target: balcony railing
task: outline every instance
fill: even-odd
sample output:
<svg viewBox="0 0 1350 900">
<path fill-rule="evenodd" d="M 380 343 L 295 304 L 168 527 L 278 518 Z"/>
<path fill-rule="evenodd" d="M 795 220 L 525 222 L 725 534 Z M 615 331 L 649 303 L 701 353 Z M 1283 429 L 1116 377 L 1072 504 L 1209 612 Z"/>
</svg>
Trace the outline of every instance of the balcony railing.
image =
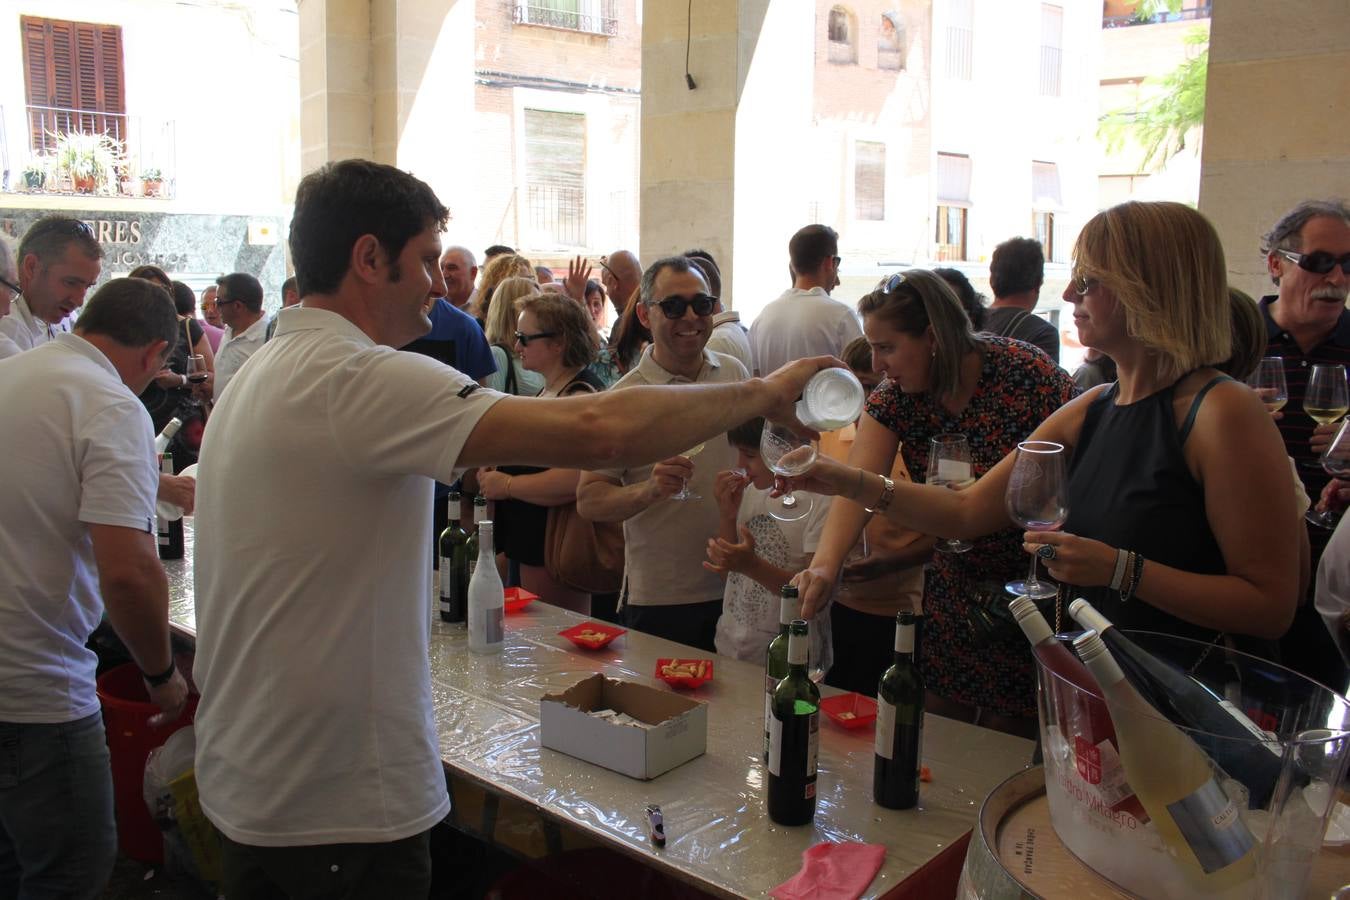
<svg viewBox="0 0 1350 900">
<path fill-rule="evenodd" d="M 1062 54 L 1061 48 L 1047 45 L 1040 45 L 1039 92 L 1040 96 L 1057 97 L 1061 95 L 1061 76 Z"/>
<path fill-rule="evenodd" d="M 970 80 L 972 76 L 973 50 L 973 31 L 969 28 L 954 26 L 947 27 L 946 74 L 948 78 L 960 80 Z"/>
<path fill-rule="evenodd" d="M 6 141 L 4 155 L 11 168 L 6 189 L 40 193 L 73 193 L 112 196 L 174 196 L 176 164 L 176 122 L 119 113 L 29 105 L 25 108 L 26 140 L 17 147 Z"/>
<path fill-rule="evenodd" d="M 885 70 L 902 70 L 904 66 L 903 50 L 896 46 L 888 46 L 883 44 L 878 46 L 877 55 L 877 68 Z"/>
<path fill-rule="evenodd" d="M 614 0 L 555 0 L 551 3 L 546 0 L 518 0 L 514 5 L 513 21 L 518 24 L 536 25 L 601 35 L 612 36 L 617 35 L 617 21 Z"/>
<path fill-rule="evenodd" d="M 1103 18 L 1103 28 L 1113 28 L 1191 20 L 1206 19 L 1211 17 L 1212 6 L 1208 3 L 1197 7 L 1182 9 L 1175 13 L 1164 9 L 1148 17 L 1141 17 L 1134 13 L 1116 16 L 1107 16 Z"/>
<path fill-rule="evenodd" d="M 854 44 L 848 41 L 841 41 L 829 40 L 828 45 L 828 59 L 830 63 L 841 64 L 851 64 L 856 62 L 857 56 Z"/>
<path fill-rule="evenodd" d="M 531 247 L 540 249 L 585 247 L 586 237 L 585 188 L 538 184 L 526 184 L 526 220 L 528 231 L 527 242 Z"/>
</svg>

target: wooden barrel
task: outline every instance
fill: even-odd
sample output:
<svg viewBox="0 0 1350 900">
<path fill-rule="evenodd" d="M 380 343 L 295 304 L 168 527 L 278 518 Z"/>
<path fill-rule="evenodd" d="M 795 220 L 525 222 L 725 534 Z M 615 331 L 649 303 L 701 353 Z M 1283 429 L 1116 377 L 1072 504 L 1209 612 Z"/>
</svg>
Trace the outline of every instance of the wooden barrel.
<svg viewBox="0 0 1350 900">
<path fill-rule="evenodd" d="M 958 900 L 1117 900 L 1134 897 L 1102 878 L 1065 848 L 1052 827 L 1045 791 L 1043 767 L 1031 767 L 1011 776 L 991 792 L 981 807 L 978 827 L 972 834 L 957 893 Z M 1350 848 L 1327 847 L 1319 854 L 1304 894 L 1305 900 L 1327 900 L 1339 886 L 1350 883 Z"/>
</svg>

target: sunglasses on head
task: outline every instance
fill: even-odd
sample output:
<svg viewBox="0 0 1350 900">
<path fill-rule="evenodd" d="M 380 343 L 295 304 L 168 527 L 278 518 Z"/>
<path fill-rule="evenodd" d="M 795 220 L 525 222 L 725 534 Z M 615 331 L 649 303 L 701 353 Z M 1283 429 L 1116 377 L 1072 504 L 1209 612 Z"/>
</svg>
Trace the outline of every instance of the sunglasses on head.
<svg viewBox="0 0 1350 900">
<path fill-rule="evenodd" d="M 531 341 L 547 338 L 557 337 L 557 332 L 540 332 L 528 334 L 516 330 L 514 337 L 523 346 L 528 346 Z"/>
<path fill-rule="evenodd" d="M 907 281 L 906 277 L 904 273 L 896 273 L 887 278 L 882 289 L 883 293 L 891 293 L 897 289 Z"/>
<path fill-rule="evenodd" d="M 1325 251 L 1315 251 L 1307 254 L 1286 250 L 1278 250 L 1277 253 L 1295 264 L 1300 268 L 1318 275 L 1324 275 L 1330 273 L 1335 267 L 1339 266 L 1343 274 L 1350 275 L 1350 252 L 1337 257 Z"/>
<path fill-rule="evenodd" d="M 654 304 L 660 307 L 665 317 L 669 319 L 678 319 L 684 316 L 688 308 L 692 307 L 695 315 L 700 317 L 710 315 L 718 299 L 702 292 L 691 296 L 684 296 L 676 295 L 668 297 Z"/>
</svg>

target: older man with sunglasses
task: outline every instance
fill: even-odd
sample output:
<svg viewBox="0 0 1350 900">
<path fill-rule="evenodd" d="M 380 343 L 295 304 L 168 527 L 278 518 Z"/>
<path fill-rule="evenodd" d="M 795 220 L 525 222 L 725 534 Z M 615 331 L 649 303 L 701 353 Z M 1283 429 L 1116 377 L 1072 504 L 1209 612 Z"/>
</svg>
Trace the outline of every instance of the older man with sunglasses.
<svg viewBox="0 0 1350 900">
<path fill-rule="evenodd" d="M 727 441 L 717 436 L 684 453 L 650 465 L 582 473 L 577 492 L 579 514 L 595 521 L 624 522 L 625 576 L 620 603 L 626 626 L 714 652 L 714 637 L 722 606 L 723 585 L 721 577 L 703 568 L 706 541 L 718 532 L 719 510 L 712 497 L 716 473 L 735 466 L 736 454 Z M 707 350 L 716 298 L 711 296 L 701 271 L 686 257 L 670 257 L 655 262 L 642 277 L 636 314 L 654 338 L 636 366 L 614 385 L 612 391 L 642 385 L 736 382 L 748 377 L 745 367 L 732 357 Z"/>
<path fill-rule="evenodd" d="M 1267 355 L 1283 357 L 1289 398 L 1278 424 L 1287 449 L 1310 496 L 1318 497 L 1330 480 L 1317 461 L 1341 426 L 1341 421 L 1319 426 L 1304 410 L 1304 397 L 1314 365 L 1343 365 L 1350 369 L 1350 315 L 1345 306 L 1350 289 L 1350 207 L 1340 201 L 1307 200 L 1297 205 L 1274 225 L 1261 241 L 1269 273 L 1279 293 L 1263 298 L 1260 305 L 1268 330 Z M 1330 642 L 1310 602 L 1297 611 L 1294 625 L 1280 644 L 1285 663 L 1336 687 L 1346 678 L 1337 652 Z M 1315 567 L 1331 533 L 1325 529 L 1309 526 L 1309 538 Z"/>
</svg>

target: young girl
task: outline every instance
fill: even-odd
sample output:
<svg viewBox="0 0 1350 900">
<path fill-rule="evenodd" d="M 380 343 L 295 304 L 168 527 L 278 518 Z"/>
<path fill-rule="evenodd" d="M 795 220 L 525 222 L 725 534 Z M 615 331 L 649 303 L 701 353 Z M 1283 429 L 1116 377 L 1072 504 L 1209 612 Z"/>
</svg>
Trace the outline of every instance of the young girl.
<svg viewBox="0 0 1350 900">
<path fill-rule="evenodd" d="M 780 590 L 814 553 L 828 512 L 830 498 L 796 491 L 800 503 L 811 503 L 812 509 L 800 520 L 786 522 L 773 518 L 768 511 L 769 492 L 774 483 L 774 475 L 760 457 L 759 444 L 765 420 L 757 418 L 733 428 L 727 438 L 738 453 L 738 469 L 719 472 L 713 489 L 721 515 L 719 535 L 709 540 L 705 568 L 726 576 L 724 606 L 716 628 L 715 645 L 718 653 L 747 661 L 762 662 L 769 642 L 779 634 Z M 829 605 L 822 607 L 812 619 L 809 670 L 824 674 L 833 662 Z"/>
</svg>

